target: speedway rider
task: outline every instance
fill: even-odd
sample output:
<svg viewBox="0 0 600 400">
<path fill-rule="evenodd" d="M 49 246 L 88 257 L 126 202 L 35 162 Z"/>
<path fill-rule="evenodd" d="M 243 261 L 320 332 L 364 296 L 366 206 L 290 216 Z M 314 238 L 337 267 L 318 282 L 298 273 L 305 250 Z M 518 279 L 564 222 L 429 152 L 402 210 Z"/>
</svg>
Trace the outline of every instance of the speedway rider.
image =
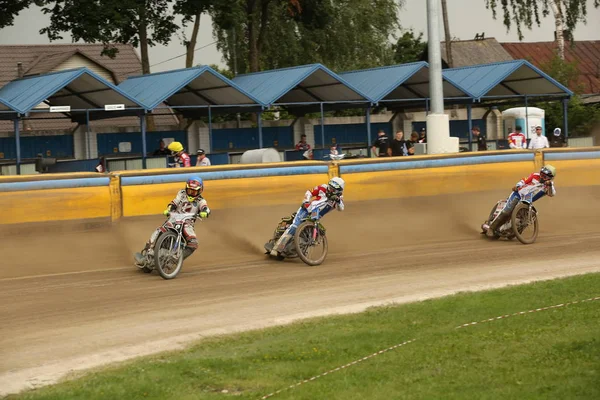
<svg viewBox="0 0 600 400">
<path fill-rule="evenodd" d="M 508 221 L 514 208 L 521 199 L 521 195 L 533 193 L 532 202 L 537 201 L 545 195 L 552 197 L 555 196 L 556 192 L 553 180 L 556 174 L 556 169 L 551 165 L 546 165 L 538 172 L 532 173 L 528 178 L 522 179 L 516 184 L 503 209 L 496 218 L 490 225 L 484 224 L 482 226 L 483 233 L 490 235 Z"/>
<path fill-rule="evenodd" d="M 326 184 L 322 184 L 315 187 L 311 190 L 307 190 L 304 197 L 303 203 L 296 213 L 295 217 L 292 223 L 281 236 L 270 251 L 271 255 L 276 256 L 285 249 L 286 245 L 293 236 L 298 227 L 311 211 L 318 209 L 321 216 L 327 214 L 333 207 L 339 211 L 344 211 L 343 194 L 345 183 L 341 177 L 334 177 Z"/>
<path fill-rule="evenodd" d="M 168 145 L 168 150 L 170 150 L 173 157 L 174 157 L 175 163 L 174 167 L 191 167 L 191 159 L 189 155 L 184 151 L 183 145 L 179 142 L 174 141 Z"/>
<path fill-rule="evenodd" d="M 210 214 L 210 210 L 205 199 L 201 195 L 203 191 L 203 179 L 197 176 L 192 176 L 187 180 L 185 189 L 181 189 L 163 212 L 166 217 L 170 212 L 185 213 L 190 213 L 198 215 L 202 218 L 207 218 Z M 187 243 L 183 253 L 184 260 L 190 256 L 198 247 L 198 243 L 194 229 L 193 223 L 185 222 L 183 229 L 183 233 Z M 141 253 L 136 253 L 134 256 L 136 263 L 140 268 L 144 267 L 148 255 L 152 255 L 155 242 L 162 230 L 160 226 L 151 236 Z"/>
</svg>

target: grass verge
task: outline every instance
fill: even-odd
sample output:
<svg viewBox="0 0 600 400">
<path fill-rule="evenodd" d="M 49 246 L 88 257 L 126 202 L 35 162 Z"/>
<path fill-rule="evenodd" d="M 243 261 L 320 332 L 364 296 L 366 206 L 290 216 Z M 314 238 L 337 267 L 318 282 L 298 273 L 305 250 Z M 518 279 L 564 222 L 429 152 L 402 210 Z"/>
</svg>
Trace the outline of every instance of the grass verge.
<svg viewBox="0 0 600 400">
<path fill-rule="evenodd" d="M 466 293 L 404 305 L 374 308 L 359 314 L 313 319 L 285 326 L 204 340 L 185 351 L 160 354 L 97 370 L 78 379 L 8 397 L 14 399 L 255 399 L 411 339 L 416 341 L 276 395 L 272 399 L 476 399 L 534 398 L 585 399 L 600 398 L 600 301 L 591 301 L 507 318 L 456 329 L 461 324 L 532 309 L 600 296 L 600 273 L 572 277 L 475 293 Z"/>
</svg>

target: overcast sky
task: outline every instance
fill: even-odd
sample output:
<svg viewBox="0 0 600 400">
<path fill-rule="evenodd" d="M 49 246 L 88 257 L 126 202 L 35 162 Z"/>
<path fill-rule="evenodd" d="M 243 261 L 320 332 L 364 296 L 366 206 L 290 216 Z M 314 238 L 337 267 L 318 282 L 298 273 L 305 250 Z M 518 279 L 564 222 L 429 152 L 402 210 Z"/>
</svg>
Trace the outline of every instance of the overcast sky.
<svg viewBox="0 0 600 400">
<path fill-rule="evenodd" d="M 451 35 L 462 40 L 473 39 L 476 33 L 485 32 L 485 37 L 494 37 L 502 42 L 518 42 L 516 31 L 507 32 L 502 23 L 502 15 L 494 21 L 490 10 L 485 9 L 485 0 L 448 0 Z M 46 37 L 39 34 L 39 30 L 49 24 L 49 18 L 35 6 L 20 14 L 15 20 L 15 24 L 0 31 L 0 44 L 38 44 L 49 43 Z M 185 56 L 177 57 L 186 53 L 180 38 L 174 35 L 172 42 L 167 46 L 157 46 L 150 49 L 150 59 L 152 73 L 185 67 Z M 212 34 L 212 24 L 209 16 L 205 15 L 202 18 L 197 48 L 207 46 L 195 53 L 195 64 L 215 64 L 224 66 L 220 53 L 217 49 Z M 400 22 L 403 28 L 413 28 L 427 36 L 426 12 L 426 0 L 405 0 L 405 5 L 400 13 Z M 588 0 L 588 25 L 580 24 L 575 32 L 575 40 L 600 40 L 600 29 L 596 21 L 600 21 L 600 10 L 593 7 L 593 0 Z M 552 17 L 543 20 L 540 28 L 535 26 L 531 31 L 524 30 L 524 42 L 553 41 L 554 22 Z M 69 43 L 70 37 L 65 33 L 66 40 L 60 42 Z"/>
</svg>

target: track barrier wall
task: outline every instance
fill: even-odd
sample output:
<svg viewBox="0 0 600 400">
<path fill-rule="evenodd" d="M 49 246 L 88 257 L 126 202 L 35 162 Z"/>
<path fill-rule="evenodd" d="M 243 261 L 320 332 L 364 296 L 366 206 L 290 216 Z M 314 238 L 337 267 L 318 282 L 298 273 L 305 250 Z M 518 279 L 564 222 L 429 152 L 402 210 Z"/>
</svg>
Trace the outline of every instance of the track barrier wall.
<svg viewBox="0 0 600 400">
<path fill-rule="evenodd" d="M 509 190 L 519 179 L 540 168 L 545 162 L 553 164 L 557 169 L 556 185 L 560 195 L 561 187 L 600 185 L 600 148 L 550 149 L 539 152 L 512 150 L 405 157 L 374 159 L 343 160 L 336 162 L 302 161 L 291 163 L 274 163 L 128 171 L 107 174 L 85 173 L 52 174 L 0 177 L 0 224 L 9 224 L 68 220 L 109 219 L 113 221 L 128 217 L 160 214 L 184 185 L 185 180 L 192 175 L 201 176 L 205 182 L 204 195 L 212 209 L 288 204 L 293 205 L 300 204 L 304 191 L 337 175 L 344 177 L 347 185 L 344 197 L 348 201 L 355 201 L 465 193 L 498 189 Z"/>
</svg>

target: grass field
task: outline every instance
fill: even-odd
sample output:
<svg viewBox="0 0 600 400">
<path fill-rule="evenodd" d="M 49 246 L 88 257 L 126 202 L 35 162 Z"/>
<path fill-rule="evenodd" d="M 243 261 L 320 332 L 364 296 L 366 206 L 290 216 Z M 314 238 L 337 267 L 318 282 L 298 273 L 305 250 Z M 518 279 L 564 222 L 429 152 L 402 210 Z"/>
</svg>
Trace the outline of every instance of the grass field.
<svg viewBox="0 0 600 400">
<path fill-rule="evenodd" d="M 204 340 L 186 351 L 153 356 L 94 371 L 79 379 L 9 397 L 15 399 L 256 399 L 412 339 L 417 340 L 271 396 L 275 399 L 536 399 L 600 399 L 600 300 L 593 300 L 525 314 L 510 314 L 600 296 L 600 274 L 589 274 L 564 279 L 540 282 L 484 292 L 468 293 L 399 306 L 374 308 L 360 314 L 313 319 L 286 326 Z M 512 316 L 456 329 L 461 325 L 504 315 Z"/>
</svg>

